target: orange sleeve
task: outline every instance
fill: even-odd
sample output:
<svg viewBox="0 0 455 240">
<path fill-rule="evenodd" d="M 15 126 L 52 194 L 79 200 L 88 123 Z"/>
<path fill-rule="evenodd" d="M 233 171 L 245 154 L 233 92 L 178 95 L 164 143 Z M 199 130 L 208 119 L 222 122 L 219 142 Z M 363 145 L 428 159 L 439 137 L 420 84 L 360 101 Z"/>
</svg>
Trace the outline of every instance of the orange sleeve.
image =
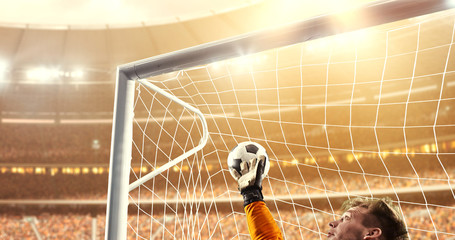
<svg viewBox="0 0 455 240">
<path fill-rule="evenodd" d="M 245 210 L 247 218 L 248 228 L 250 235 L 253 240 L 282 240 L 283 238 L 282 234 L 271 214 L 265 203 L 261 201 L 257 201 L 252 203 L 245 206 Z"/>
</svg>

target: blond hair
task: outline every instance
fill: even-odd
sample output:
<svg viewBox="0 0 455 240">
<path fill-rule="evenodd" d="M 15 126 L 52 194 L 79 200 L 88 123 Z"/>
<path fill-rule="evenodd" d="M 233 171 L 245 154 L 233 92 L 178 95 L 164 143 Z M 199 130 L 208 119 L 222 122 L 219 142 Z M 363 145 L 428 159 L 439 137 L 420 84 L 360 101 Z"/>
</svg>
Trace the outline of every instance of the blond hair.
<svg viewBox="0 0 455 240">
<path fill-rule="evenodd" d="M 378 220 L 380 226 L 366 226 L 365 224 L 370 225 L 372 223 L 364 223 L 365 227 L 379 227 L 383 233 L 384 239 L 389 240 L 404 240 L 408 239 L 408 233 L 406 228 L 402 217 L 397 206 L 394 205 L 391 199 L 387 197 L 388 198 L 373 199 L 375 198 L 358 198 L 347 200 L 343 203 L 342 208 L 345 211 L 353 207 L 361 207 L 367 209 L 369 214 L 374 215 Z"/>
</svg>

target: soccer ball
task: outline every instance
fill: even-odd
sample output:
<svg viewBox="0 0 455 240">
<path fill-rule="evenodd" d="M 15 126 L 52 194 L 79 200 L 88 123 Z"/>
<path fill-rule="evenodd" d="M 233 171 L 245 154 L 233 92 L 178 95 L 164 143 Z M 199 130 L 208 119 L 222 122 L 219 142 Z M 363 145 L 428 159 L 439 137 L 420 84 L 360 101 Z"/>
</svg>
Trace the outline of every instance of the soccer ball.
<svg viewBox="0 0 455 240">
<path fill-rule="evenodd" d="M 266 157 L 264 171 L 262 175 L 263 180 L 267 176 L 270 166 L 269 158 L 264 147 L 257 143 L 253 142 L 242 142 L 236 146 L 233 150 L 231 150 L 228 156 L 228 164 L 229 170 L 234 169 L 240 174 L 240 163 L 243 162 L 248 161 L 254 158 L 258 158 L 260 155 L 264 155 Z M 235 177 L 230 170 L 231 175 L 235 178 Z"/>
</svg>

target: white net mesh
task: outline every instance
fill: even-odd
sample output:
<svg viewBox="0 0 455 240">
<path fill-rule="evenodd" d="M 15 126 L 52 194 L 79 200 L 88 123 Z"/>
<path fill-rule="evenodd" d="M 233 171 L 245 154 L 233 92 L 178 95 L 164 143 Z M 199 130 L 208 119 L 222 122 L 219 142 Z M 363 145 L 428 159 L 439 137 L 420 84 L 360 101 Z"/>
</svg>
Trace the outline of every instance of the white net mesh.
<svg viewBox="0 0 455 240">
<path fill-rule="evenodd" d="M 455 88 L 454 11 L 440 13 L 401 21 L 364 30 L 311 41 L 156 77 L 148 80 L 202 111 L 207 119 L 210 136 L 207 146 L 201 151 L 130 192 L 129 226 L 128 235 L 130 239 L 249 239 L 242 199 L 227 169 L 226 161 L 228 152 L 241 141 L 256 141 L 267 149 L 271 162 L 269 176 L 264 181 L 263 191 L 265 199 L 286 239 L 325 239 L 329 221 L 339 217 L 339 206 L 344 200 L 360 196 L 371 197 L 390 196 L 400 208 L 412 239 L 455 239 L 455 205 L 454 182 L 455 123 L 453 111 L 455 104 Z M 201 125 L 196 116 L 180 106 L 139 84 L 136 92 L 131 182 L 198 145 L 202 134 Z"/>
</svg>

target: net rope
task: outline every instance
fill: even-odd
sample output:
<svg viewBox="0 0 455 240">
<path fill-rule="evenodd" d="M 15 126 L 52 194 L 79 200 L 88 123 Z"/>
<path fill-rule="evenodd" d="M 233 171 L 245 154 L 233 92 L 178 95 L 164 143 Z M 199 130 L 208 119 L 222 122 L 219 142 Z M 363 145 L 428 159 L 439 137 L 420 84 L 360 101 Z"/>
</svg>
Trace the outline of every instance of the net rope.
<svg viewBox="0 0 455 240">
<path fill-rule="evenodd" d="M 411 239 L 455 239 L 455 200 L 454 185 L 455 166 L 452 160 L 455 150 L 455 126 L 453 110 L 455 106 L 455 60 L 454 55 L 455 11 L 438 13 L 320 39 L 154 77 L 147 80 L 199 109 L 206 116 L 210 134 L 207 147 L 129 193 L 130 204 L 128 224 L 128 239 L 249 239 L 242 199 L 227 169 L 227 155 L 232 148 L 242 141 L 256 141 L 267 149 L 271 163 L 271 170 L 263 185 L 266 202 L 286 239 L 326 239 L 329 222 L 340 217 L 340 204 L 343 200 L 358 197 L 374 198 L 388 196 L 397 204 L 403 217 Z M 138 83 L 134 102 L 133 152 L 131 170 L 131 182 L 198 145 L 203 130 L 196 115 Z"/>
</svg>

